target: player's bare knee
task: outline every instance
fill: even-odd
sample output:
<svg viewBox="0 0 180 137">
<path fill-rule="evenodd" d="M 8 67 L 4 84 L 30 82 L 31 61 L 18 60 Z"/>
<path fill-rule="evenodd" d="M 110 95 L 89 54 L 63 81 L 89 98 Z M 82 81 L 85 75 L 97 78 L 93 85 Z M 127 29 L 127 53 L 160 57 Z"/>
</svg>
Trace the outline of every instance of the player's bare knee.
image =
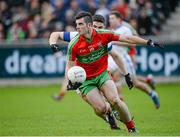
<svg viewBox="0 0 180 137">
<path fill-rule="evenodd" d="M 96 111 L 101 114 L 105 114 L 107 112 L 107 108 L 105 104 L 104 105 L 100 105 L 96 107 Z"/>
<path fill-rule="evenodd" d="M 106 103 L 106 111 L 111 111 L 111 107 L 109 103 L 107 101 Z"/>
<path fill-rule="evenodd" d="M 113 98 L 112 96 L 110 100 L 111 104 L 112 106 L 113 104 L 113 106 L 118 104 L 120 100 L 120 98 L 115 96 Z"/>
</svg>

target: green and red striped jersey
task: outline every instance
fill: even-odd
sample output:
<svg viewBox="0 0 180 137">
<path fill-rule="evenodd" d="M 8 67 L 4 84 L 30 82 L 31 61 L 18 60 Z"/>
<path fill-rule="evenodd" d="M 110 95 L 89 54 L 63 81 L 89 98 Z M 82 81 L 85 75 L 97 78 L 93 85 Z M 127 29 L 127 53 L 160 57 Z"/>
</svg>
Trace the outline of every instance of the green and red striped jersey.
<svg viewBox="0 0 180 137">
<path fill-rule="evenodd" d="M 100 74 L 107 69 L 108 62 L 107 57 L 108 59 L 108 55 L 107 44 L 112 41 L 117 41 L 120 39 L 120 35 L 118 35 L 109 30 L 103 30 L 105 29 L 99 30 L 93 29 L 92 35 L 91 39 L 87 39 L 83 36 L 78 35 L 73 38 L 69 44 L 68 49 L 68 60 L 73 61 L 75 61 L 77 66 L 80 66 L 84 68 L 86 72 L 87 76 L 87 80 L 88 79 L 95 77 Z"/>
</svg>

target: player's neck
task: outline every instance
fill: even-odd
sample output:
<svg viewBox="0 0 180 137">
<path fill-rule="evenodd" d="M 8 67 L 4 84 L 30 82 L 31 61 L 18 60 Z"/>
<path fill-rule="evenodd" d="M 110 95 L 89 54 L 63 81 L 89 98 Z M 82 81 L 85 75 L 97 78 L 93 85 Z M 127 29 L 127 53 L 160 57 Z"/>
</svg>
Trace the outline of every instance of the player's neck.
<svg viewBox="0 0 180 137">
<path fill-rule="evenodd" d="M 90 28 L 84 36 L 85 38 L 90 39 L 91 39 L 93 30 L 91 27 L 91 30 Z"/>
</svg>

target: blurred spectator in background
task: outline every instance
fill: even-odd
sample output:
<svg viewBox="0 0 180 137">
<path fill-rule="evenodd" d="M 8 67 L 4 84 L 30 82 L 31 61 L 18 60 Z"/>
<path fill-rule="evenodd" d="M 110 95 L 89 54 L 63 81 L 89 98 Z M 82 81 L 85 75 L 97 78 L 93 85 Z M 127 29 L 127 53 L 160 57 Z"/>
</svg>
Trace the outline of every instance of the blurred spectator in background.
<svg viewBox="0 0 180 137">
<path fill-rule="evenodd" d="M 94 15 L 96 10 L 98 9 L 98 2 L 102 1 L 100 0 L 76 0 L 78 1 L 81 8 L 81 10 L 87 11 L 92 13 L 92 15 Z"/>
<path fill-rule="evenodd" d="M 2 41 L 3 40 L 5 35 L 4 32 L 4 27 L 3 23 L 0 22 L 0 41 Z"/>
<path fill-rule="evenodd" d="M 22 29 L 25 34 L 25 38 L 28 32 L 28 25 L 29 17 L 27 12 L 24 8 L 23 6 L 18 6 L 15 10 L 14 8 L 13 17 L 14 19 L 18 21 L 18 26 L 22 28 Z"/>
<path fill-rule="evenodd" d="M 63 23 L 64 26 L 65 18 L 65 13 L 66 7 L 65 9 L 64 1 L 62 0 L 56 0 L 55 5 L 55 15 L 59 21 Z"/>
<path fill-rule="evenodd" d="M 32 19 L 31 21 L 28 22 L 28 31 L 27 35 L 28 39 L 33 39 L 38 38 L 38 32 L 36 28 L 35 21 L 34 23 Z"/>
<path fill-rule="evenodd" d="M 99 2 L 99 9 L 96 10 L 95 14 L 97 14 L 102 15 L 107 21 L 107 18 L 109 14 L 110 11 L 107 7 L 107 0 L 102 0 L 100 1 Z"/>
<path fill-rule="evenodd" d="M 76 31 L 75 27 L 74 27 L 70 25 L 69 25 L 65 27 L 65 31 L 70 32 Z"/>
<path fill-rule="evenodd" d="M 54 13 L 54 8 L 51 6 L 49 2 L 45 1 L 44 1 L 41 6 L 41 16 L 43 21 L 49 22 L 51 18 L 53 11 Z"/>
<path fill-rule="evenodd" d="M 31 0 L 26 4 L 29 12 L 28 12 L 30 17 L 34 17 L 36 15 L 41 13 L 41 10 L 39 0 Z"/>
<path fill-rule="evenodd" d="M 7 36 L 7 41 L 10 42 L 15 42 L 25 39 L 25 33 L 21 27 L 20 25 L 19 27 L 18 21 L 15 17 L 13 20 L 12 26 L 8 29 Z"/>
<path fill-rule="evenodd" d="M 70 26 L 68 25 L 73 26 L 75 26 L 75 22 L 74 19 L 75 15 L 76 15 L 74 10 L 70 9 L 68 9 L 65 14 L 65 22 L 66 26 Z"/>
<path fill-rule="evenodd" d="M 4 27 L 3 29 L 4 31 L 4 36 L 2 37 L 7 38 L 5 37 L 7 34 L 7 30 L 10 26 L 12 23 L 12 14 L 11 10 L 8 10 L 8 6 L 6 2 L 7 1 L 0 1 L 0 20 L 2 23 Z"/>
<path fill-rule="evenodd" d="M 72 0 L 70 1 L 70 5 L 69 9 L 70 9 L 74 12 L 75 16 L 79 11 L 80 13 L 81 9 L 79 5 L 77 0 Z"/>
<path fill-rule="evenodd" d="M 136 28 L 140 35 L 159 35 L 163 23 L 171 16 L 171 12 L 175 12 L 178 4 L 180 0 L 117 0 L 0 0 L 0 39 L 11 41 L 16 41 L 25 39 L 48 38 L 51 31 L 75 31 L 75 26 L 74 17 L 78 12 L 82 10 L 91 12 L 93 14 L 99 14 L 105 17 L 108 15 L 109 11 L 114 9 L 119 11 L 125 20 L 129 23 Z"/>
<path fill-rule="evenodd" d="M 151 35 L 152 34 L 151 29 L 152 24 L 151 19 L 147 14 L 146 11 L 146 9 L 142 8 L 140 11 L 140 13 L 137 20 L 138 24 L 138 34 L 143 35 Z"/>
<path fill-rule="evenodd" d="M 129 6 L 128 2 L 127 2 L 124 0 L 118 0 L 114 2 L 112 6 L 112 10 L 114 10 L 119 11 L 124 18 L 128 17 L 127 16 L 127 14 Z"/>
</svg>

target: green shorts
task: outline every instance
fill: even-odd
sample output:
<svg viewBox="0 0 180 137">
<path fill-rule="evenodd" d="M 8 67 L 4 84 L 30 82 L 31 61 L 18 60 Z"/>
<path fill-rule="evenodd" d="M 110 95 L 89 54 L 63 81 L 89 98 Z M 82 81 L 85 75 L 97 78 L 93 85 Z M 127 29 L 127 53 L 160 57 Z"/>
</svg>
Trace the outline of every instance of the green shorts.
<svg viewBox="0 0 180 137">
<path fill-rule="evenodd" d="M 90 91 L 95 88 L 100 88 L 106 81 L 111 79 L 110 75 L 109 75 L 107 70 L 106 70 L 99 75 L 94 78 L 89 79 L 84 82 L 83 83 L 79 88 L 80 92 L 85 95 Z"/>
</svg>

